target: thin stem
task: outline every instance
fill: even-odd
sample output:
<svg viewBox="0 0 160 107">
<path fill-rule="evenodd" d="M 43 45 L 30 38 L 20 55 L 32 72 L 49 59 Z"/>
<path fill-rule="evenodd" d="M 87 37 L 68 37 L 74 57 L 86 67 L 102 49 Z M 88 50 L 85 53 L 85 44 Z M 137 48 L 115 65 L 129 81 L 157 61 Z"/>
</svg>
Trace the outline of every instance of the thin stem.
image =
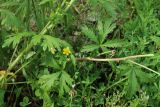
<svg viewBox="0 0 160 107">
<path fill-rule="evenodd" d="M 18 82 L 8 83 L 4 83 L 5 85 L 14 84 L 28 84 L 32 82 L 23 81 L 25 82 Z"/>
<path fill-rule="evenodd" d="M 124 81 L 128 79 L 128 77 L 126 77 L 122 79 L 109 86 L 106 90 L 107 90 L 115 86 L 116 85 L 117 85 Z"/>
<path fill-rule="evenodd" d="M 129 56 L 121 58 L 108 58 L 104 59 L 100 58 L 88 58 L 90 57 L 86 58 L 76 58 L 76 61 L 93 61 L 100 62 L 113 61 L 121 61 L 130 59 L 134 59 L 144 57 L 150 57 L 155 55 L 152 54 L 148 54 L 144 55 L 139 55 Z"/>
<path fill-rule="evenodd" d="M 14 57 L 18 47 L 18 44 L 17 44 L 11 57 L 9 64 L 10 65 Z"/>
<path fill-rule="evenodd" d="M 9 66 L 7 70 L 7 72 L 10 72 L 12 69 L 22 57 L 27 51 L 31 49 L 32 45 L 33 44 L 29 44 L 18 56 Z"/>
<path fill-rule="evenodd" d="M 9 66 L 7 70 L 9 72 L 12 70 L 15 65 L 16 65 L 26 52 L 28 52 L 34 45 L 30 43 L 18 56 Z M 41 35 L 45 34 L 48 30 L 49 29 L 55 26 L 52 22 L 51 24 L 51 21 L 49 21 L 39 34 L 40 35 Z M 71 0 L 65 9 L 66 12 L 75 0 Z"/>
<path fill-rule="evenodd" d="M 150 71 L 160 76 L 160 73 L 145 66 L 136 62 L 129 60 L 127 61 L 133 64 L 137 65 Z"/>
</svg>

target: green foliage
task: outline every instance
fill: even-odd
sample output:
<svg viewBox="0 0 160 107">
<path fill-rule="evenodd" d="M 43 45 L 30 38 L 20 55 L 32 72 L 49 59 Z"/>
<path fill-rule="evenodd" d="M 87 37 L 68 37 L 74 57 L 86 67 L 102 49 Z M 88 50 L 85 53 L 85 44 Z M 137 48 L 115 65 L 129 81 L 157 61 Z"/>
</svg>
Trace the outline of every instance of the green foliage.
<svg viewBox="0 0 160 107">
<path fill-rule="evenodd" d="M 1 44 L 0 53 L 1 60 L 0 63 L 0 106 L 7 106 L 15 107 L 19 106 L 24 107 L 30 106 L 47 107 L 99 107 L 159 107 L 160 101 L 160 79 L 159 75 L 160 43 L 160 1 L 156 0 L 0 0 L 0 46 Z M 149 55 L 145 58 L 145 54 L 154 54 L 153 58 Z"/>
<path fill-rule="evenodd" d="M 23 102 L 20 102 L 20 106 L 23 107 L 27 107 L 25 106 L 29 105 L 29 98 L 28 97 L 24 97 L 23 100 Z"/>
</svg>

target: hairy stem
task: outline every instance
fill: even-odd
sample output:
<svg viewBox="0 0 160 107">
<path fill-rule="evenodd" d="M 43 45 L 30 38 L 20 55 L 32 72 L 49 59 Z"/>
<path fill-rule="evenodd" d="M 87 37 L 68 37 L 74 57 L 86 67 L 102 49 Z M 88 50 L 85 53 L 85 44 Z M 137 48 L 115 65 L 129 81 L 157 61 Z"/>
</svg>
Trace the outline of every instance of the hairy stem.
<svg viewBox="0 0 160 107">
<path fill-rule="evenodd" d="M 34 45 L 31 43 L 18 55 L 18 56 L 9 66 L 7 70 L 9 72 L 13 69 L 16 64 L 18 63 L 25 53 L 29 51 Z M 39 34 L 40 35 L 42 35 L 46 33 L 49 29 L 54 27 L 55 25 L 53 22 L 49 21 Z M 64 8 L 65 12 L 66 12 L 73 3 L 75 0 L 71 0 L 65 9 Z M 58 12 L 54 12 L 57 13 L 58 15 Z"/>
</svg>

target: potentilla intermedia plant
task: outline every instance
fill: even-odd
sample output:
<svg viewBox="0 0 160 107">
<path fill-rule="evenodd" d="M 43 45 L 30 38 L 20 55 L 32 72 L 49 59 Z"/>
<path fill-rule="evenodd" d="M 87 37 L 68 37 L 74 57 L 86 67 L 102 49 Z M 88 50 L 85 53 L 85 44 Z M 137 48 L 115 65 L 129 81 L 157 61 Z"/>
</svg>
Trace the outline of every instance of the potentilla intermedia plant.
<svg viewBox="0 0 160 107">
<path fill-rule="evenodd" d="M 4 107 L 13 106 L 13 107 L 20 106 L 24 107 L 31 106 L 55 107 L 64 106 L 68 107 L 81 106 L 93 107 L 100 106 L 118 107 L 131 106 L 137 107 L 142 106 L 149 106 L 158 107 L 160 102 L 159 97 L 159 46 L 160 36 L 159 29 L 160 25 L 159 16 L 159 1 L 149 0 L 132 0 L 134 1 L 120 0 L 21 0 L 0 0 L 0 20 L 1 24 L 0 31 L 1 38 L 0 36 L 1 43 L 0 54 L 1 58 L 0 65 L 0 106 Z"/>
</svg>

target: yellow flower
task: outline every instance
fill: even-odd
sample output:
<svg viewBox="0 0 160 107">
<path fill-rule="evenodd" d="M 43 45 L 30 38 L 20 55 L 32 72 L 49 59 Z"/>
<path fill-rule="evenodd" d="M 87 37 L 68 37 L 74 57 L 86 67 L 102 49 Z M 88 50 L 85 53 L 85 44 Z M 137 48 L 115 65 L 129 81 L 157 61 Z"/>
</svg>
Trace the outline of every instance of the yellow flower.
<svg viewBox="0 0 160 107">
<path fill-rule="evenodd" d="M 67 55 L 71 54 L 71 52 L 69 48 L 70 47 L 67 47 L 63 49 L 63 54 Z"/>
</svg>

